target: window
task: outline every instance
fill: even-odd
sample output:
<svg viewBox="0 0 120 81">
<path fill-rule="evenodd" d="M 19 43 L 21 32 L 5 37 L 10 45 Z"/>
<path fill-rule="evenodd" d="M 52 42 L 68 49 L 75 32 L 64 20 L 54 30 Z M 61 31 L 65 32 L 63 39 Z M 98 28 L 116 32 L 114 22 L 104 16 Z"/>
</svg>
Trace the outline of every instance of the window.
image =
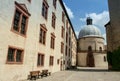
<svg viewBox="0 0 120 81">
<path fill-rule="evenodd" d="M 66 57 L 67 55 L 67 44 L 66 46 Z"/>
<path fill-rule="evenodd" d="M 31 2 L 31 0 L 27 0 L 30 2 Z"/>
<path fill-rule="evenodd" d="M 65 43 L 61 42 L 61 53 L 64 53 L 64 44 Z"/>
<path fill-rule="evenodd" d="M 69 47 L 71 44 L 71 38 L 69 36 Z"/>
<path fill-rule="evenodd" d="M 62 25 L 61 32 L 61 37 L 64 38 L 64 34 L 65 30 L 63 26 Z"/>
<path fill-rule="evenodd" d="M 40 29 L 39 42 L 45 45 L 46 41 L 46 34 L 47 30 L 44 24 L 39 25 L 41 26 Z"/>
<path fill-rule="evenodd" d="M 54 57 L 52 56 L 50 56 L 49 65 L 52 66 L 53 66 L 54 61 Z"/>
<path fill-rule="evenodd" d="M 18 2 L 15 2 L 16 6 L 15 14 L 14 17 L 13 21 L 12 30 L 13 31 L 16 33 L 20 34 L 21 35 L 26 35 L 27 28 L 28 20 L 28 19 L 30 15 L 28 11 L 27 10 L 26 8 L 25 10 L 26 6 L 24 5 L 22 6 L 23 5 L 16 3 Z M 22 7 L 24 6 L 25 8 Z"/>
<path fill-rule="evenodd" d="M 62 21 L 64 24 L 65 20 L 65 15 L 63 11 L 62 13 Z"/>
<path fill-rule="evenodd" d="M 71 27 L 69 27 L 69 33 L 71 36 Z"/>
<path fill-rule="evenodd" d="M 24 50 L 20 49 L 9 47 L 8 50 L 7 63 L 22 63 L 23 61 L 23 51 Z"/>
<path fill-rule="evenodd" d="M 46 19 L 47 19 L 48 11 L 48 7 L 49 7 L 46 0 L 43 0 L 42 9 L 42 16 Z"/>
<path fill-rule="evenodd" d="M 68 33 L 66 31 L 66 44 L 68 40 Z"/>
<path fill-rule="evenodd" d="M 55 37 L 54 33 L 51 33 L 51 41 L 50 46 L 53 50 L 55 47 Z"/>
<path fill-rule="evenodd" d="M 88 51 L 92 51 L 92 47 L 90 46 L 88 46 Z"/>
<path fill-rule="evenodd" d="M 106 62 L 106 57 L 104 55 L 104 62 Z"/>
<path fill-rule="evenodd" d="M 68 20 L 66 20 L 66 27 L 68 30 Z"/>
<path fill-rule="evenodd" d="M 56 10 L 56 4 L 57 0 L 53 0 L 53 5 Z"/>
<path fill-rule="evenodd" d="M 99 51 L 102 52 L 102 47 L 99 47 Z"/>
<path fill-rule="evenodd" d="M 59 61 L 61 60 L 57 59 L 57 63 L 59 66 Z"/>
<path fill-rule="evenodd" d="M 42 54 L 38 54 L 37 66 L 44 66 L 44 55 Z"/>
<path fill-rule="evenodd" d="M 56 18 L 55 13 L 52 13 L 52 27 L 55 28 Z"/>
<path fill-rule="evenodd" d="M 65 64 L 65 60 L 64 59 L 63 64 Z"/>
<path fill-rule="evenodd" d="M 70 48 L 69 49 L 69 58 L 71 54 Z"/>
</svg>

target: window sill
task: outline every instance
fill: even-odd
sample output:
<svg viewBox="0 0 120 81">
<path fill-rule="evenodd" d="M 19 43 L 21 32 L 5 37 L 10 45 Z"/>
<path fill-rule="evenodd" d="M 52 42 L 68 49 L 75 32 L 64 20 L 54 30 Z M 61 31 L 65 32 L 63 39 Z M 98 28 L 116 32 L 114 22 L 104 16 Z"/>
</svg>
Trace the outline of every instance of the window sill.
<svg viewBox="0 0 120 81">
<path fill-rule="evenodd" d="M 40 68 L 44 67 L 44 65 L 37 65 L 38 68 Z"/>
<path fill-rule="evenodd" d="M 19 64 L 17 65 L 21 64 L 20 65 L 24 63 L 20 62 L 6 62 L 6 64 Z"/>
<path fill-rule="evenodd" d="M 21 34 L 18 32 L 12 29 L 11 30 L 12 32 L 16 34 L 26 38 L 26 35 Z"/>
<path fill-rule="evenodd" d="M 45 46 L 47 45 L 40 42 L 38 43 L 44 46 Z"/>
</svg>

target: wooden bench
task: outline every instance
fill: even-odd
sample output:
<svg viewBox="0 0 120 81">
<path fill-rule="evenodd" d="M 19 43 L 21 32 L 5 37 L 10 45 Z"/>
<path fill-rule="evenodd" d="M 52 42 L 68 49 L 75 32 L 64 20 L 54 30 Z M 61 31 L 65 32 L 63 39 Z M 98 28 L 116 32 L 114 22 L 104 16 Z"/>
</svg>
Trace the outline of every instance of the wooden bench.
<svg viewBox="0 0 120 81">
<path fill-rule="evenodd" d="M 47 68 L 46 70 L 42 70 L 41 74 L 40 75 L 41 77 L 51 75 L 51 72 L 48 72 Z"/>
<path fill-rule="evenodd" d="M 28 79 L 32 80 L 33 78 L 35 80 L 39 78 L 40 74 L 40 71 L 30 71 L 30 75 L 28 75 Z"/>
</svg>

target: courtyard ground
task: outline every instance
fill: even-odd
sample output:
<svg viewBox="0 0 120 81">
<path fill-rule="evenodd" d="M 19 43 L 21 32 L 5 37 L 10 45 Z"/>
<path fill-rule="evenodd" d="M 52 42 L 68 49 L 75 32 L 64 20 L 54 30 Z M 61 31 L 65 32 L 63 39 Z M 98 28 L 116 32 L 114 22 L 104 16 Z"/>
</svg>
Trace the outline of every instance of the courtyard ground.
<svg viewBox="0 0 120 81">
<path fill-rule="evenodd" d="M 51 76 L 43 77 L 42 79 L 38 79 L 35 81 L 120 81 L 120 72 L 116 72 L 112 71 L 111 73 L 111 71 L 101 70 L 102 71 L 96 70 L 82 70 L 78 69 L 80 70 L 70 70 L 62 71 L 50 74 L 52 75 Z M 27 79 L 26 81 L 28 81 Z"/>
</svg>

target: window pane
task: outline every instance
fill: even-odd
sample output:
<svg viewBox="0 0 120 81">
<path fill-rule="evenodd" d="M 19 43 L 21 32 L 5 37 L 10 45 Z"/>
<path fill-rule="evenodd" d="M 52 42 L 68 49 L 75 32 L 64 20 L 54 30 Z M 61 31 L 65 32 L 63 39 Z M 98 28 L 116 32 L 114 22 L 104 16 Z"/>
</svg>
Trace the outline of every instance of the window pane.
<svg viewBox="0 0 120 81">
<path fill-rule="evenodd" d="M 7 61 L 14 62 L 14 57 L 15 49 L 9 48 L 8 53 Z"/>
<path fill-rule="evenodd" d="M 24 16 L 22 16 L 21 29 L 21 34 L 25 34 L 26 21 L 28 19 Z"/>
<path fill-rule="evenodd" d="M 38 53 L 38 58 L 37 65 L 40 65 L 40 55 Z"/>
<path fill-rule="evenodd" d="M 47 7 L 45 7 L 45 14 L 44 12 L 45 16 L 45 19 L 47 19 Z"/>
<path fill-rule="evenodd" d="M 14 23 L 13 28 L 14 30 L 18 31 L 19 27 L 19 22 L 21 13 L 20 12 L 16 10 L 14 19 Z"/>
<path fill-rule="evenodd" d="M 46 32 L 44 30 L 43 35 L 43 44 L 45 44 L 45 38 Z"/>
<path fill-rule="evenodd" d="M 44 55 L 41 55 L 41 66 L 45 65 L 44 64 Z"/>
<path fill-rule="evenodd" d="M 21 56 L 22 58 L 22 51 L 21 50 L 17 50 L 16 57 L 16 62 L 21 62 L 22 61 Z"/>
<path fill-rule="evenodd" d="M 48 8 L 43 2 L 42 9 L 42 15 L 46 20 L 47 18 Z"/>
<path fill-rule="evenodd" d="M 42 32 L 43 32 L 41 28 L 40 31 L 40 38 L 39 40 L 42 44 Z"/>
<path fill-rule="evenodd" d="M 38 54 L 38 58 L 37 65 L 40 66 L 44 66 L 44 55 Z"/>
<path fill-rule="evenodd" d="M 44 16 L 44 4 L 43 2 L 42 9 L 42 16 Z"/>
</svg>

